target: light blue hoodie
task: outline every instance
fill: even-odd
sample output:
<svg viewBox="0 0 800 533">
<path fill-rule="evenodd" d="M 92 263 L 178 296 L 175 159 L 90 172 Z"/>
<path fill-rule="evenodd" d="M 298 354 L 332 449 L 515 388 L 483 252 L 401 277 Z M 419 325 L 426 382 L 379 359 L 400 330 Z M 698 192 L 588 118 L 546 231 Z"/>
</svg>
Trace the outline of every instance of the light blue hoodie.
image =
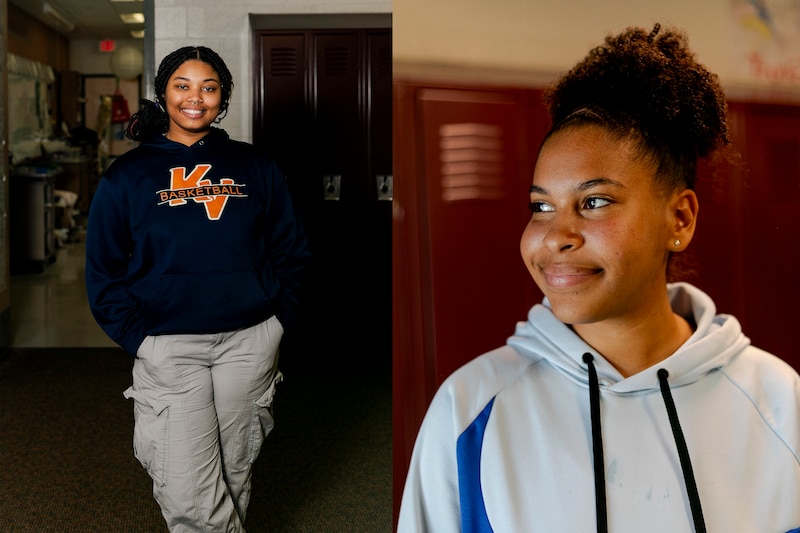
<svg viewBox="0 0 800 533">
<path fill-rule="evenodd" d="M 735 317 L 717 314 L 712 299 L 693 286 L 682 283 L 668 287 L 673 310 L 697 325 L 694 335 L 671 356 L 653 367 L 626 378 L 550 312 L 547 300 L 531 309 L 527 322 L 519 324 L 508 345 L 476 358 L 449 377 L 438 391 L 423 422 L 412 457 L 400 511 L 398 533 L 501 532 L 589 532 L 599 530 L 597 517 L 606 512 L 609 532 L 694 532 L 702 522 L 709 532 L 800 533 L 800 376 L 783 361 L 750 345 Z M 593 439 L 589 376 L 583 354 L 591 354 L 598 378 L 600 434 Z M 672 397 L 692 466 L 682 466 L 677 449 L 681 439 L 671 425 L 666 406 Z M 603 466 L 605 478 L 596 490 L 595 457 Z M 689 495 L 695 485 L 702 509 L 693 509 Z M 667 369 L 666 392 L 661 389 L 657 371 Z M 593 452 L 599 442 L 603 450 Z"/>
</svg>

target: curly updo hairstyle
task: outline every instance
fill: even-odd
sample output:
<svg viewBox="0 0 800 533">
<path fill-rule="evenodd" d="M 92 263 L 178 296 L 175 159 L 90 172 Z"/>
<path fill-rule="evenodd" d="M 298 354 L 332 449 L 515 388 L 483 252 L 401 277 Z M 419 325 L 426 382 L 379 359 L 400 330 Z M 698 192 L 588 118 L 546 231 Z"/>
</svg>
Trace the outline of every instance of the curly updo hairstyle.
<svg viewBox="0 0 800 533">
<path fill-rule="evenodd" d="M 709 158 L 730 141 L 727 123 L 727 108 L 723 91 L 716 76 L 699 63 L 688 48 L 686 35 L 672 27 L 663 31 L 657 23 L 651 32 L 638 28 L 629 28 L 618 35 L 606 37 L 604 44 L 595 48 L 562 78 L 546 90 L 544 97 L 553 125 L 547 136 L 572 126 L 595 124 L 605 128 L 615 139 L 632 141 L 642 157 L 654 164 L 656 171 L 656 184 L 664 191 L 694 187 L 699 158 Z"/>
<path fill-rule="evenodd" d="M 185 62 L 189 60 L 200 60 L 210 65 L 216 72 L 220 78 L 220 84 L 222 95 L 220 109 L 220 113 L 215 122 L 221 121 L 227 112 L 234 84 L 230 71 L 225 63 L 217 53 L 209 48 L 202 46 L 188 46 L 177 49 L 163 58 L 159 66 L 154 82 L 156 98 L 155 102 L 143 98 L 140 102 L 141 106 L 139 111 L 132 116 L 125 131 L 126 136 L 132 140 L 139 141 L 151 136 L 163 134 L 169 130 L 169 118 L 165 110 L 165 96 L 167 84 L 173 73 Z"/>
</svg>

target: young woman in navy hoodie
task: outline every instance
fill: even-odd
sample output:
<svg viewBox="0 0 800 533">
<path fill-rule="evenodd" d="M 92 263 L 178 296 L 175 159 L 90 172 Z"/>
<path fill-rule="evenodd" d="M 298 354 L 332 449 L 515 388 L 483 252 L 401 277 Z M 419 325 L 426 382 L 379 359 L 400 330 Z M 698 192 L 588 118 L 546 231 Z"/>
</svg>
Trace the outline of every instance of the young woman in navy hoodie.
<svg viewBox="0 0 800 533">
<path fill-rule="evenodd" d="M 87 238 L 86 277 L 89 300 L 94 317 L 107 334 L 134 357 L 133 384 L 124 394 L 135 402 L 134 453 L 153 479 L 155 495 L 170 531 L 242 531 L 250 494 L 251 470 L 263 440 L 273 427 L 271 406 L 277 383 L 283 378 L 278 369 L 278 347 L 285 329 L 295 318 L 302 278 L 309 260 L 307 242 L 280 169 L 250 145 L 230 139 L 225 131 L 212 126 L 223 118 L 229 106 L 234 81 L 221 56 L 204 46 L 178 48 L 161 61 L 155 80 L 156 102 L 142 101 L 143 108 L 131 118 L 126 134 L 142 144 L 116 159 L 103 176 L 92 201 Z"/>
</svg>

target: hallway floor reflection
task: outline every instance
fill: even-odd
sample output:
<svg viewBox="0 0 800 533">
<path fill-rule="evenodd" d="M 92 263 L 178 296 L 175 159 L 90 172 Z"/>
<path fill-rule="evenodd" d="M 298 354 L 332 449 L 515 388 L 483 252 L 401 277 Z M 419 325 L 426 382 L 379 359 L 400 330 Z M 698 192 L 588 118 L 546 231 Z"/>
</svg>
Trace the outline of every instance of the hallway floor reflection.
<svg viewBox="0 0 800 533">
<path fill-rule="evenodd" d="M 98 326 L 91 315 L 87 301 L 84 277 L 84 265 L 85 243 L 73 243 L 59 249 L 56 261 L 47 267 L 43 273 L 12 275 L 10 288 L 11 308 L 12 347 L 19 348 L 60 347 L 111 347 L 116 346 Z"/>
</svg>

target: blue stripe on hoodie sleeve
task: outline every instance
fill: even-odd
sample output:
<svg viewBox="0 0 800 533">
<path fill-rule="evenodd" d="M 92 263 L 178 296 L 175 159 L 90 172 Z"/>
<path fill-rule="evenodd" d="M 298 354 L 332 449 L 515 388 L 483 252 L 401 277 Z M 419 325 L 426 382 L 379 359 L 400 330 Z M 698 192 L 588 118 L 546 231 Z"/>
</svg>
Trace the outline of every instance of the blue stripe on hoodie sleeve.
<svg viewBox="0 0 800 533">
<path fill-rule="evenodd" d="M 471 424 L 459 437 L 457 443 L 457 461 L 462 533 L 492 533 L 492 529 L 487 515 L 481 487 L 480 472 L 480 464 L 483 440 L 488 420 L 492 410 L 494 397 Z"/>
<path fill-rule="evenodd" d="M 793 529 L 786 532 L 787 533 L 800 533 L 800 527 Z"/>
</svg>

